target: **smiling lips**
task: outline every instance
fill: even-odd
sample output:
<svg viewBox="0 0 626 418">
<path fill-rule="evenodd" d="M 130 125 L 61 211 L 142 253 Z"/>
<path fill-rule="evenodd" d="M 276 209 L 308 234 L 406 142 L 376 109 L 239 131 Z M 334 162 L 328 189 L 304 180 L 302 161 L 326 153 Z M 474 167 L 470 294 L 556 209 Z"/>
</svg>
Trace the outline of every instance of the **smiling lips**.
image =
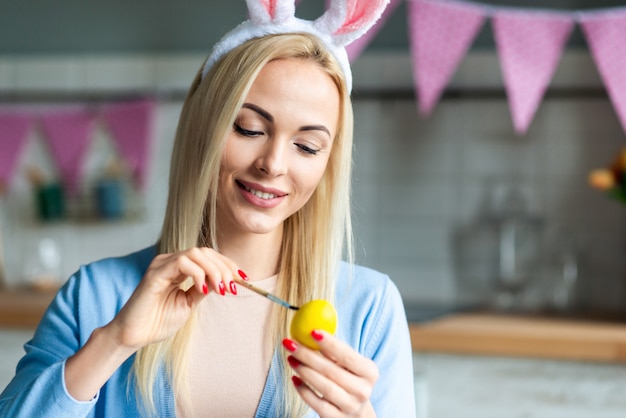
<svg viewBox="0 0 626 418">
<path fill-rule="evenodd" d="M 268 199 L 272 199 L 276 197 L 276 195 L 271 193 L 263 192 L 256 190 L 248 188 L 245 188 L 245 190 L 260 198 L 267 200 Z"/>
<path fill-rule="evenodd" d="M 286 196 L 286 194 L 278 190 L 270 189 L 259 190 L 251 187 L 248 185 L 240 181 L 236 181 L 242 189 L 247 192 L 251 195 L 255 197 L 264 201 L 270 201 L 273 199 L 280 198 Z"/>
</svg>

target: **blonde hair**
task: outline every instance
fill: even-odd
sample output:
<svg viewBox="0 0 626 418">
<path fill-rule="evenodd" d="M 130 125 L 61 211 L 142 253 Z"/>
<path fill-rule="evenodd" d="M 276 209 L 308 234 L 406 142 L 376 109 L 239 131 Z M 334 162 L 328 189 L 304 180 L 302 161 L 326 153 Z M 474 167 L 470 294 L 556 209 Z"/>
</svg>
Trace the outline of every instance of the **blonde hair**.
<svg viewBox="0 0 626 418">
<path fill-rule="evenodd" d="M 336 61 L 315 36 L 303 33 L 268 35 L 253 39 L 234 49 L 218 61 L 203 79 L 198 72 L 185 100 L 178 127 L 172 155 L 167 208 L 158 247 L 159 253 L 170 253 L 196 246 L 207 246 L 217 249 L 216 228 L 216 196 L 220 163 L 226 140 L 249 89 L 264 65 L 274 59 L 306 59 L 316 63 L 334 80 L 340 94 L 340 113 L 339 124 L 326 170 L 315 192 L 301 210 L 285 220 L 277 293 L 298 306 L 312 299 L 334 300 L 335 278 L 343 255 L 352 263 L 353 251 L 350 212 L 350 184 L 352 155 L 353 115 L 349 95 L 341 69 Z M 173 389 L 176 402 L 188 402 L 186 394 L 187 347 L 196 318 L 194 314 L 171 339 L 144 347 L 137 353 L 134 365 L 134 375 L 139 394 L 148 414 L 156 413 L 153 390 L 159 372 L 164 369 Z M 278 416 L 302 416 L 308 410 L 290 382 L 291 370 L 287 367 L 285 350 L 279 350 L 282 361 L 283 399 L 279 400 L 282 409 Z M 289 334 L 290 310 L 274 309 L 270 321 L 274 326 L 270 342 L 276 345 Z"/>
</svg>

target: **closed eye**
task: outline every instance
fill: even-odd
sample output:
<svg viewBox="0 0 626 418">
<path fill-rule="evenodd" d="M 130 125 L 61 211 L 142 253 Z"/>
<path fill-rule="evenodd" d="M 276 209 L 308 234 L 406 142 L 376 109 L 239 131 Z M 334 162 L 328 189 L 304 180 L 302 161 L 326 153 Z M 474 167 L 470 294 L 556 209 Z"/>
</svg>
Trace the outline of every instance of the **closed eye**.
<svg viewBox="0 0 626 418">
<path fill-rule="evenodd" d="M 261 136 L 265 133 L 261 131 L 254 131 L 245 129 L 236 123 L 234 123 L 234 130 L 238 133 L 243 136 L 252 137 L 256 137 Z"/>
<path fill-rule="evenodd" d="M 319 150 L 313 149 L 305 145 L 301 144 L 295 144 L 299 149 L 302 152 L 306 154 L 313 155 L 318 155 L 316 154 L 320 151 Z"/>
</svg>

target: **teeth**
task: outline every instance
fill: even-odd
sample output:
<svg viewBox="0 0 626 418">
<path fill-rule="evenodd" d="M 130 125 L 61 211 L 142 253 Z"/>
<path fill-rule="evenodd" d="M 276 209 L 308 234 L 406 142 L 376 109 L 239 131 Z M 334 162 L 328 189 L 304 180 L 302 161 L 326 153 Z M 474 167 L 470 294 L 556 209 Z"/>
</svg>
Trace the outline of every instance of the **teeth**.
<svg viewBox="0 0 626 418">
<path fill-rule="evenodd" d="M 263 192 L 245 187 L 246 190 L 257 197 L 261 198 L 266 200 L 275 198 L 276 196 L 275 194 L 267 193 L 268 192 Z"/>
</svg>

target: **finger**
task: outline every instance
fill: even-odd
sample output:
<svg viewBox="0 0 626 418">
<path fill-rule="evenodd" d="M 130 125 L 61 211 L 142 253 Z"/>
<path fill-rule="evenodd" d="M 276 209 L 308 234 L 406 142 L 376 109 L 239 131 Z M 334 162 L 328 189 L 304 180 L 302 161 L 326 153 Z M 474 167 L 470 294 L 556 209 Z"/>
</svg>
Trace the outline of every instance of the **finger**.
<svg viewBox="0 0 626 418">
<path fill-rule="evenodd" d="M 222 286 L 225 291 L 233 295 L 237 295 L 238 290 L 233 278 L 237 270 L 237 266 L 229 259 L 220 254 L 220 267 L 222 278 Z"/>
<path fill-rule="evenodd" d="M 235 276 L 247 279 L 247 276 L 240 269 L 236 263 L 227 257 L 220 254 L 219 255 L 224 263 L 224 282 L 226 287 L 230 293 L 236 295 L 238 292 L 238 288 L 235 281 L 233 279 Z"/>
<path fill-rule="evenodd" d="M 238 290 L 232 278 L 238 270 L 236 263 L 214 250 L 206 247 L 190 249 L 190 255 L 198 264 L 202 266 L 205 271 L 209 286 L 215 291 L 223 295 L 227 292 L 236 295 Z"/>
<path fill-rule="evenodd" d="M 319 341 L 325 344 L 318 344 L 320 348 L 324 345 L 325 351 L 315 352 L 299 345 L 292 346 L 292 355 L 297 361 L 289 360 L 290 364 L 303 380 L 313 391 L 323 395 L 325 399 L 332 403 L 345 412 L 351 412 L 360 408 L 369 398 L 378 375 L 378 370 L 374 362 L 360 355 L 349 346 L 326 332 Z M 352 370 L 348 369 L 345 364 L 351 365 L 354 370 L 363 371 L 361 376 Z M 341 361 L 347 357 L 349 361 Z M 317 336 L 319 338 L 321 334 L 312 334 Z M 291 345 L 285 345 L 286 349 Z"/>
<path fill-rule="evenodd" d="M 369 389 L 370 385 L 364 380 L 356 377 L 335 364 L 330 364 L 334 371 L 332 373 L 329 368 L 322 372 L 304 363 L 296 367 L 293 366 L 293 359 L 290 363 L 300 378 L 315 395 L 334 405 L 338 409 L 345 412 L 357 410 L 369 397 L 370 392 Z M 330 377 L 322 373 L 331 373 Z M 358 394 L 350 393 L 354 391 Z M 348 386 L 341 385 L 346 383 Z M 365 397 L 361 396 L 362 393 Z"/>
<path fill-rule="evenodd" d="M 347 344 L 326 331 L 320 330 L 314 330 L 311 335 L 317 342 L 322 354 L 355 375 L 363 377 L 369 381 L 374 382 L 378 380 L 378 369 L 375 363 L 370 359 L 364 357 Z"/>
<path fill-rule="evenodd" d="M 185 254 L 177 254 L 167 258 L 163 264 L 158 263 L 154 268 L 149 269 L 146 275 L 148 284 L 154 286 L 156 291 L 160 291 L 166 288 L 173 287 L 177 287 L 188 277 L 192 279 L 194 286 L 198 292 L 203 293 L 203 285 L 205 282 L 205 274 L 203 268 Z"/>
<path fill-rule="evenodd" d="M 189 306 L 194 307 L 198 305 L 205 297 L 208 293 L 208 288 L 206 283 L 204 283 L 202 293 L 196 291 L 196 290 L 195 286 L 187 291 L 186 294 L 187 299 Z"/>
<path fill-rule="evenodd" d="M 292 381 L 297 391 L 303 400 L 320 416 L 337 416 L 340 411 L 334 406 L 313 390 L 298 376 L 293 376 Z"/>
<path fill-rule="evenodd" d="M 359 408 L 361 404 L 367 400 L 371 391 L 371 385 L 365 380 L 353 374 L 318 352 L 296 343 L 286 338 L 283 342 L 285 349 L 292 353 L 287 359 L 289 364 L 309 390 L 318 397 L 324 399 L 343 411 L 353 411 Z M 352 390 L 356 390 L 357 394 L 351 394 Z"/>
</svg>

